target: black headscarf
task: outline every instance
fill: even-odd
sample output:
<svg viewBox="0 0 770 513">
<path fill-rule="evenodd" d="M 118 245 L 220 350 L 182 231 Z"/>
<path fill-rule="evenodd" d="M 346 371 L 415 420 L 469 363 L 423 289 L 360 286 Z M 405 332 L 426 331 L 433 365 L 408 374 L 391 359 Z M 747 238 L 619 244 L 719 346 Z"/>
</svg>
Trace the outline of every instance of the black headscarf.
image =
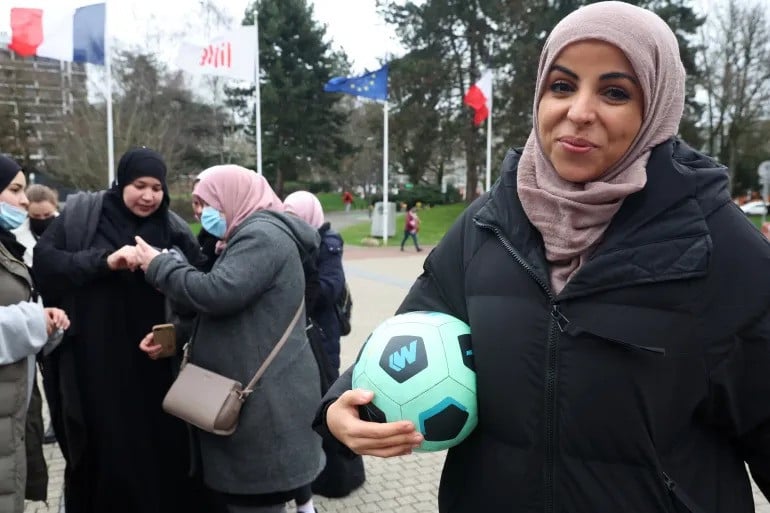
<svg viewBox="0 0 770 513">
<path fill-rule="evenodd" d="M 16 161 L 4 155 L 0 155 L 0 192 L 6 189 L 22 168 Z"/>
<path fill-rule="evenodd" d="M 124 245 L 135 245 L 134 237 L 138 235 L 151 245 L 163 249 L 173 246 L 168 218 L 169 196 L 166 178 L 167 169 L 161 155 L 146 147 L 130 149 L 121 158 L 118 164 L 116 181 L 105 196 L 103 208 L 98 230 L 118 249 Z M 160 207 L 148 217 L 138 217 L 130 211 L 123 201 L 123 189 L 140 177 L 150 177 L 158 179 L 161 183 L 164 195 Z"/>
<path fill-rule="evenodd" d="M 16 161 L 4 155 L 0 155 L 0 192 L 6 189 L 17 175 L 23 169 Z M 25 248 L 22 244 L 18 242 L 14 234 L 4 228 L 0 227 L 0 242 L 17 260 L 22 260 Z"/>
</svg>

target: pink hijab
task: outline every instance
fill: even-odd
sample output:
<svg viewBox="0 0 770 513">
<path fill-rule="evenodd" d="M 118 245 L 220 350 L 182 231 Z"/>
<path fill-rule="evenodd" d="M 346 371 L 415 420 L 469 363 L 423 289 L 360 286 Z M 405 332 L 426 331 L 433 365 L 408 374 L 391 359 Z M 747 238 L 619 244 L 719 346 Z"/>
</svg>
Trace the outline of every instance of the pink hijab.
<svg viewBox="0 0 770 513">
<path fill-rule="evenodd" d="M 315 195 L 307 191 L 297 191 L 287 196 L 284 200 L 285 212 L 291 214 L 295 215 L 313 227 L 319 229 L 325 222 L 323 209 L 321 204 Z"/>
<path fill-rule="evenodd" d="M 526 215 L 542 235 L 547 259 L 551 265 L 551 284 L 556 293 L 560 292 L 598 244 L 614 216 L 627 196 L 642 189 L 646 183 L 646 167 L 651 149 L 677 133 L 684 107 L 685 74 L 676 37 L 666 23 L 651 11 L 618 1 L 604 1 L 579 8 L 559 22 L 548 37 L 540 58 L 534 104 L 534 124 L 518 166 L 517 190 Z M 570 44 L 587 40 L 598 40 L 612 44 L 623 52 L 633 67 L 644 95 L 644 112 L 640 131 L 624 155 L 596 181 L 584 183 L 574 183 L 561 179 L 544 153 L 538 136 L 537 111 L 549 71 L 562 50 Z"/>
<path fill-rule="evenodd" d="M 224 213 L 226 224 L 226 231 L 222 240 L 227 241 L 232 231 L 240 225 L 242 221 L 255 212 L 262 210 L 269 210 L 279 212 L 284 212 L 284 206 L 265 178 L 251 170 L 235 165 L 219 165 L 207 169 L 198 175 L 201 179 L 194 187 L 193 194 L 201 198 L 204 202 L 220 212 Z"/>
</svg>

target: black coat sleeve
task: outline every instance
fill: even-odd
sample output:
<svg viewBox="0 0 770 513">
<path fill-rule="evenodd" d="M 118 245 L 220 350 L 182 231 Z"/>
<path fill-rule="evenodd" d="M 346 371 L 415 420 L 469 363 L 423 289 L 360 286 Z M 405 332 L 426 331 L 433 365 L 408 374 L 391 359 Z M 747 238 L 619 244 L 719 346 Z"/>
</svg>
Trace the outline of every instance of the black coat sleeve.
<svg viewBox="0 0 770 513">
<path fill-rule="evenodd" d="M 704 355 L 709 371 L 708 422 L 727 437 L 747 464 L 755 481 L 766 497 L 770 497 L 770 271 L 770 244 L 745 218 L 743 214 L 731 203 L 713 213 L 709 221 L 714 245 L 709 282 L 713 284 L 706 293 L 708 310 L 700 315 L 700 321 L 703 326 L 701 336 L 709 342 Z"/>
<path fill-rule="evenodd" d="M 328 308 L 336 302 L 343 292 L 345 284 L 345 277 L 342 263 L 343 245 L 342 239 L 335 234 L 324 237 L 319 248 L 319 255 L 317 259 L 318 281 L 318 288 L 315 308 L 323 309 Z"/>
<path fill-rule="evenodd" d="M 450 229 L 440 243 L 427 257 L 423 266 L 423 272 L 412 286 L 396 313 L 425 310 L 447 313 L 467 322 L 467 310 L 465 306 L 464 281 L 464 245 L 465 233 L 471 222 L 471 210 L 467 210 Z M 353 365 L 341 375 L 324 396 L 313 424 L 316 431 L 323 436 L 331 436 L 326 426 L 326 411 L 329 405 L 346 391 L 352 389 L 352 379 Z"/>
<path fill-rule="evenodd" d="M 170 218 L 171 226 L 174 231 L 173 244 L 187 262 L 203 272 L 209 272 L 213 264 L 205 254 L 204 249 L 185 222 L 175 214 L 171 213 Z M 174 323 L 177 343 L 177 352 L 181 354 L 183 346 L 191 337 L 196 316 L 196 312 L 185 308 L 166 297 L 166 317 L 168 322 Z M 214 238 L 214 243 L 218 239 Z"/>
<path fill-rule="evenodd" d="M 748 465 L 754 480 L 765 496 L 770 499 L 770 387 L 768 383 L 768 374 L 770 374 L 770 311 L 756 323 L 739 335 L 740 359 L 744 369 L 738 382 L 733 383 L 733 390 L 742 397 L 733 397 L 734 413 L 737 417 L 733 421 L 739 430 L 738 444 L 744 460 Z M 741 424 L 752 427 L 744 433 L 741 428 Z"/>
<path fill-rule="evenodd" d="M 66 211 L 61 213 L 51 225 L 38 240 L 33 252 L 33 268 L 37 287 L 47 303 L 56 304 L 73 288 L 82 287 L 97 278 L 109 273 L 107 262 L 108 251 L 102 249 L 90 248 L 74 252 L 66 250 L 65 220 L 67 215 Z"/>
</svg>

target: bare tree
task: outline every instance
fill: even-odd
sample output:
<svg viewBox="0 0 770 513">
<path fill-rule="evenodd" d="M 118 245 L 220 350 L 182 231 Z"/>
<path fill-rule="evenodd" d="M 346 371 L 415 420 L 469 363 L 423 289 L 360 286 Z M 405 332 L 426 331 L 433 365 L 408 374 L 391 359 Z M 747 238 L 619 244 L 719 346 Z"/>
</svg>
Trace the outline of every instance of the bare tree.
<svg viewBox="0 0 770 513">
<path fill-rule="evenodd" d="M 211 106 L 194 101 L 192 93 L 185 85 L 180 73 L 168 73 L 152 56 L 135 54 L 124 51 L 112 61 L 116 87 L 113 93 L 113 127 L 116 158 L 131 146 L 148 146 L 163 154 L 168 167 L 170 181 L 209 166 L 211 153 L 218 151 L 224 119 L 221 113 Z M 65 120 L 64 127 L 58 137 L 51 142 L 50 155 L 55 156 L 46 161 L 47 172 L 57 179 L 84 189 L 102 188 L 106 182 L 107 170 L 106 127 L 106 103 L 104 97 L 98 97 L 94 103 L 82 101 Z"/>
<path fill-rule="evenodd" d="M 716 156 L 732 170 L 736 170 L 743 148 L 744 136 L 757 128 L 761 120 L 770 115 L 770 20 L 766 13 L 765 0 L 750 5 L 734 0 L 728 0 L 726 4 L 711 15 L 701 32 L 702 50 L 699 59 L 703 74 L 703 84 L 706 95 L 706 123 L 708 152 Z"/>
</svg>

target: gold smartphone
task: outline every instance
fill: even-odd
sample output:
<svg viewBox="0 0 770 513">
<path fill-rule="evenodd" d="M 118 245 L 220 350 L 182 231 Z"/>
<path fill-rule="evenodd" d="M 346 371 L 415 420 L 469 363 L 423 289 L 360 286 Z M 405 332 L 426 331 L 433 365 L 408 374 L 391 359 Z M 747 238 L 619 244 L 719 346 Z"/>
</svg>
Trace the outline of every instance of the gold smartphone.
<svg viewBox="0 0 770 513">
<path fill-rule="evenodd" d="M 176 339 L 175 328 L 173 324 L 159 324 L 161 325 L 156 325 L 152 328 L 155 344 L 161 345 L 162 349 L 158 356 L 159 358 L 163 358 L 173 356 L 176 351 Z"/>
</svg>

